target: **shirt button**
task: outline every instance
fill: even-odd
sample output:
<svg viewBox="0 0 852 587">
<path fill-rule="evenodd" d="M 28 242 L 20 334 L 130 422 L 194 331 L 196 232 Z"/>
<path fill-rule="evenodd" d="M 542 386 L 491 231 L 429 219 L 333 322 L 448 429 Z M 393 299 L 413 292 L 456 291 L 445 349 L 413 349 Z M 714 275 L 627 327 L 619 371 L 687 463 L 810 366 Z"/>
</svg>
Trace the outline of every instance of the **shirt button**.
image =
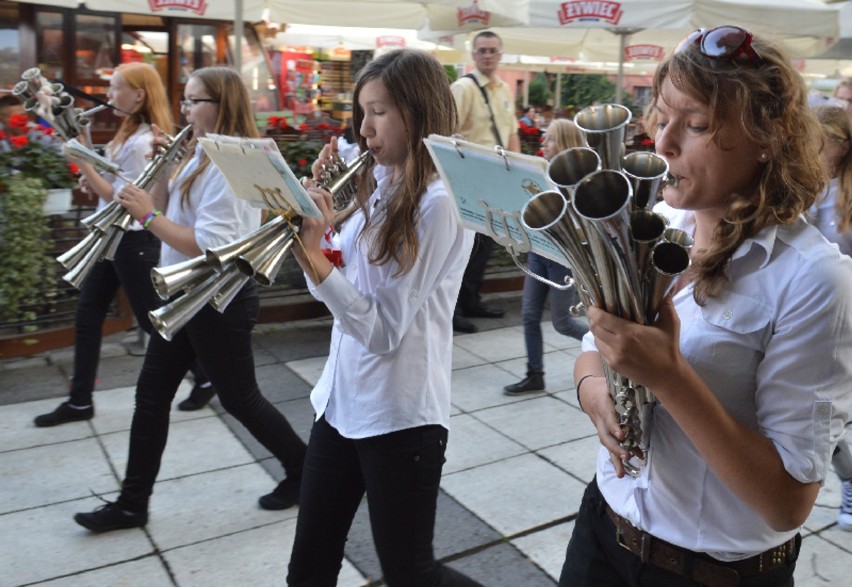
<svg viewBox="0 0 852 587">
<path fill-rule="evenodd" d="M 820 415 L 824 415 L 828 414 L 829 410 L 827 406 L 823 405 L 820 405 L 818 409 Z"/>
<path fill-rule="evenodd" d="M 729 320 L 733 317 L 733 311 L 729 309 L 724 311 L 723 316 L 724 319 Z"/>
</svg>

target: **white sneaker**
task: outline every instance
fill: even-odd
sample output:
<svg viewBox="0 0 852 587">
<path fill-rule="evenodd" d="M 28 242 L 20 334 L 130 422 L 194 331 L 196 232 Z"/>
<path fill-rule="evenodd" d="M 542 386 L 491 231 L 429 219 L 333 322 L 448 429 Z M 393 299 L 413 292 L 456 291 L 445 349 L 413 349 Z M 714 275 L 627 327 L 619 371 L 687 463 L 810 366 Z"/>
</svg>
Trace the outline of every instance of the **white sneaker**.
<svg viewBox="0 0 852 587">
<path fill-rule="evenodd" d="M 852 480 L 842 481 L 842 501 L 839 514 L 837 520 L 837 524 L 842 530 L 852 532 Z"/>
</svg>

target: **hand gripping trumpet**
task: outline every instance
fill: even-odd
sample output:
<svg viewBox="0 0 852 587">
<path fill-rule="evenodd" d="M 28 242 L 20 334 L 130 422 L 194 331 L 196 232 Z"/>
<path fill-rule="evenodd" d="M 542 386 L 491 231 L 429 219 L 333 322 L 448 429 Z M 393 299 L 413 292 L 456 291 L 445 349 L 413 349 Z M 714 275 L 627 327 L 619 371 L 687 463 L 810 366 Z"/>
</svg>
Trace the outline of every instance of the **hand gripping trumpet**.
<svg viewBox="0 0 852 587">
<path fill-rule="evenodd" d="M 292 209 L 281 210 L 286 204 L 274 197 L 266 203 L 280 214 L 251 233 L 234 242 L 207 250 L 205 254 L 167 267 L 153 269 L 151 274 L 155 289 L 162 299 L 167 300 L 183 291 L 183 295 L 149 314 L 153 326 L 164 339 L 169 340 L 199 311 L 208 303 L 222 313 L 243 286 L 252 278 L 261 285 L 268 286 L 272 284 L 286 257 L 298 237 L 298 230 L 301 220 Z M 322 171 L 319 185 L 333 194 L 335 211 L 341 211 L 349 205 L 356 191 L 353 179 L 371 157 L 370 151 L 366 151 L 348 165 L 338 159 Z"/>
<path fill-rule="evenodd" d="M 112 260 L 123 235 L 134 219 L 127 210 L 114 200 L 102 208 L 81 221 L 91 232 L 78 244 L 56 259 L 68 272 L 62 277 L 79 290 L 95 263 L 103 259 Z M 187 125 L 174 137 L 170 137 L 168 146 L 155 155 L 132 184 L 144 190 L 148 189 L 165 169 L 172 163 L 179 160 L 184 156 L 183 143 L 191 131 L 191 125 Z"/>
<path fill-rule="evenodd" d="M 591 146 L 569 149 L 558 154 L 549 164 L 548 174 L 556 189 L 534 195 L 520 212 L 523 229 L 539 233 L 549 240 L 564 258 L 564 264 L 572 269 L 571 283 L 577 290 L 584 305 L 601 307 L 614 314 L 642 324 L 652 324 L 656 318 L 660 304 L 677 279 L 689 266 L 689 235 L 666 227 L 666 219 L 650 211 L 661 185 L 674 182 L 665 160 L 654 153 L 638 152 L 624 156 L 624 130 L 630 118 L 630 111 L 617 103 L 588 107 L 577 114 L 574 121 Z M 604 363 L 606 379 L 625 437 L 621 444 L 632 456 L 623 463 L 626 471 L 633 476 L 638 475 L 647 458 L 655 397 L 650 390 L 622 376 Z M 531 276 L 563 290 L 567 286 L 552 283 L 539 276 Z M 528 270 L 515 258 L 516 264 L 529 274 Z"/>
</svg>

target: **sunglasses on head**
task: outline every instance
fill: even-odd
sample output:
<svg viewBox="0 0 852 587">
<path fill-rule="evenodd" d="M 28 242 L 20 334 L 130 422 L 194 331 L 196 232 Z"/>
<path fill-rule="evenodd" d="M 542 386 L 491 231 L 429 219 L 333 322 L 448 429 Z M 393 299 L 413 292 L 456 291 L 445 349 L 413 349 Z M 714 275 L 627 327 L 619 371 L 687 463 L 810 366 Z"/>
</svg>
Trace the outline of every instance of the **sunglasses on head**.
<svg viewBox="0 0 852 587">
<path fill-rule="evenodd" d="M 756 62 L 762 61 L 762 59 L 752 46 L 753 34 L 740 27 L 732 25 L 726 25 L 708 29 L 702 28 L 693 32 L 684 39 L 677 48 L 675 54 L 682 51 L 693 45 L 697 45 L 702 54 L 712 58 L 732 61 L 743 55 Z"/>
</svg>

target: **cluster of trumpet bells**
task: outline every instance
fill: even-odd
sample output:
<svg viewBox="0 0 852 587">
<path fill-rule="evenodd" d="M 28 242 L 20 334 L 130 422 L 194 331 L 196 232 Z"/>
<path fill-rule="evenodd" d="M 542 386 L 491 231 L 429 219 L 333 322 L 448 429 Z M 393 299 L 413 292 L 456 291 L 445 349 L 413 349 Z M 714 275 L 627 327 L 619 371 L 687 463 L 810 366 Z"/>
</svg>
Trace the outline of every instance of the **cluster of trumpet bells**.
<svg viewBox="0 0 852 587">
<path fill-rule="evenodd" d="M 66 282 L 79 289 L 97 262 L 104 260 L 113 260 L 121 239 L 133 220 L 129 212 L 116 201 L 112 201 L 101 209 L 80 221 L 90 231 L 79 243 L 56 259 L 68 272 L 62 277 Z M 169 145 L 155 155 L 132 184 L 144 190 L 148 189 L 172 162 L 178 161 L 185 156 L 183 145 L 192 129 L 191 125 L 187 125 L 175 137 L 169 137 Z"/>
<path fill-rule="evenodd" d="M 207 304 L 222 313 L 241 289 L 252 280 L 263 286 L 272 285 L 289 252 L 297 241 L 301 219 L 285 201 L 269 201 L 269 206 L 279 214 L 247 235 L 231 243 L 209 249 L 204 254 L 177 264 L 151 270 L 155 289 L 161 298 L 170 302 L 149 314 L 153 326 L 160 336 L 168 341 Z M 366 151 L 348 165 L 339 159 L 322 171 L 319 184 L 333 194 L 335 210 L 339 211 L 349 205 L 356 190 L 353 181 L 355 176 L 371 157 L 370 151 Z"/>
<path fill-rule="evenodd" d="M 574 118 L 589 146 L 569 149 L 557 154 L 548 164 L 548 176 L 555 189 L 542 192 L 532 197 L 519 213 L 520 222 L 524 230 L 542 235 L 558 252 L 563 263 L 573 271 L 569 283 L 557 284 L 529 272 L 515 255 L 524 251 L 511 243 L 508 248 L 518 266 L 532 277 L 559 289 L 576 288 L 584 307 L 598 306 L 613 314 L 641 324 L 651 324 L 655 321 L 660 305 L 677 280 L 689 268 L 692 239 L 687 233 L 667 226 L 667 219 L 651 210 L 663 186 L 677 183 L 664 158 L 650 151 L 624 154 L 623 139 L 630 112 L 622 106 L 609 104 L 583 109 Z M 629 474 L 638 475 L 648 453 L 650 412 L 657 400 L 651 391 L 618 374 L 604 362 L 604 372 L 625 437 L 620 445 L 634 456 L 621 462 Z"/>
</svg>

